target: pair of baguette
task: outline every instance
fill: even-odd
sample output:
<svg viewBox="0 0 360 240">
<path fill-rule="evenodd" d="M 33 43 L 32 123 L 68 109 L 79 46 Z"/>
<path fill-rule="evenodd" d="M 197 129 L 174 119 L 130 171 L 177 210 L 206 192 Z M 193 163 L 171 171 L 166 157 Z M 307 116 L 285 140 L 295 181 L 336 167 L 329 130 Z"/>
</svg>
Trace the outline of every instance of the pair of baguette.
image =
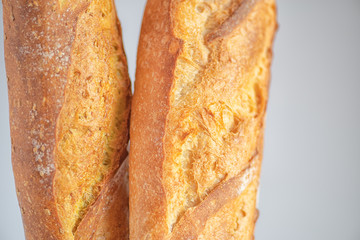
<svg viewBox="0 0 360 240">
<path fill-rule="evenodd" d="M 276 26 L 275 0 L 148 0 L 144 16 L 139 45 L 134 96 L 131 103 L 131 92 L 126 60 L 121 37 L 121 31 L 113 0 L 51 0 L 47 1 L 3 0 L 5 53 L 9 97 L 13 168 L 17 194 L 24 224 L 26 239 L 97 239 L 252 239 L 257 214 L 256 199 L 262 155 L 264 120 L 268 91 L 272 43 Z M 129 161 L 127 149 L 130 133 L 131 142 Z"/>
</svg>

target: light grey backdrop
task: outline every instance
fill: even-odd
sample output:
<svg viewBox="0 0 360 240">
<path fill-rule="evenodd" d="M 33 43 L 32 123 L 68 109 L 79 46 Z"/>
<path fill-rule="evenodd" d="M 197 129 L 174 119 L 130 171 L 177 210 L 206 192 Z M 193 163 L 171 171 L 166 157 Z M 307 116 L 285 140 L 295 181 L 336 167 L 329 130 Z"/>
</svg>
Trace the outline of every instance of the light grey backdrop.
<svg viewBox="0 0 360 240">
<path fill-rule="evenodd" d="M 360 240 L 360 0 L 278 0 L 279 21 L 280 27 L 276 38 L 270 100 L 268 108 L 265 148 L 261 183 L 260 204 L 260 216 L 256 229 L 256 240 L 317 240 L 321 239 L 334 240 Z M 3 54 L 3 44 L 0 49 L 0 190 L 0 240 L 20 240 L 24 239 L 20 214 L 17 203 L 10 161 L 10 140 L 9 131 L 7 90 Z M 118 13 L 123 27 L 124 42 L 129 64 L 130 76 L 134 79 L 136 52 L 140 26 L 145 0 L 117 0 Z M 2 23 L 0 41 L 3 42 Z"/>
</svg>

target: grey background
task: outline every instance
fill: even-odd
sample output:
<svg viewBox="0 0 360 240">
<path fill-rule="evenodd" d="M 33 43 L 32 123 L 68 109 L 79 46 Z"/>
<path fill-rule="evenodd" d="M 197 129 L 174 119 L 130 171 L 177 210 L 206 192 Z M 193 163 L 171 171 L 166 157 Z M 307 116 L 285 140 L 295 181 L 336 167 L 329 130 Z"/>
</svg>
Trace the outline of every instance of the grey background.
<svg viewBox="0 0 360 240">
<path fill-rule="evenodd" d="M 360 240 L 360 77 L 360 0 L 278 0 L 279 21 L 280 25 L 275 44 L 272 80 L 268 113 L 260 198 L 260 216 L 256 229 L 256 240 L 290 240 L 317 239 L 337 240 L 341 239 Z M 9 131 L 7 90 L 3 54 L 3 44 L 0 49 L 0 187 L 0 240 L 20 240 L 24 238 L 20 214 L 17 203 L 10 161 L 10 140 Z M 141 21 L 145 0 L 117 0 L 119 18 L 122 22 L 125 48 L 127 53 L 131 78 L 134 79 L 136 52 Z M 0 42 L 3 43 L 3 34 L 0 34 Z"/>
</svg>

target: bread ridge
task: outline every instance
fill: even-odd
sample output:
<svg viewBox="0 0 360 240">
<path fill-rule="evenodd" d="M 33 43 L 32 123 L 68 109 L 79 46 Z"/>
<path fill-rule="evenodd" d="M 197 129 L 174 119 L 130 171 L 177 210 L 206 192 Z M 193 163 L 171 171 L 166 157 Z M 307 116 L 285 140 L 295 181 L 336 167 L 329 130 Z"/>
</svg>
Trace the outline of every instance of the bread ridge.
<svg viewBox="0 0 360 240">
<path fill-rule="evenodd" d="M 181 41 L 175 38 L 172 32 L 170 18 L 170 1 L 150 1 L 146 4 L 139 41 L 137 57 L 136 79 L 134 86 L 134 93 L 132 101 L 131 114 L 130 133 L 131 139 L 129 161 L 129 187 L 130 193 L 129 200 L 130 222 L 130 239 L 152 239 L 155 235 L 157 239 L 163 239 L 167 233 L 163 230 L 166 228 L 164 207 L 166 203 L 165 194 L 162 184 L 162 160 L 164 157 L 163 145 L 162 140 L 164 136 L 166 118 L 169 108 L 169 104 L 168 93 L 171 87 L 173 74 L 175 67 L 175 63 L 181 49 Z"/>
<path fill-rule="evenodd" d="M 120 224 L 113 229 L 113 239 L 127 239 L 127 192 L 123 182 L 116 183 L 119 188 L 116 195 L 109 195 L 115 184 L 112 179 L 120 174 L 124 176 L 126 168 L 120 166 L 127 154 L 128 131 L 130 104 L 130 82 L 127 71 L 126 57 L 122 45 L 120 24 L 117 19 L 113 0 L 77 1 L 23 1 L 3 0 L 3 6 L 5 57 L 8 85 L 10 112 L 10 121 L 12 145 L 12 160 L 18 199 L 22 215 L 26 239 L 95 239 L 95 237 L 88 238 L 76 233 L 78 229 L 82 233 L 100 232 L 96 237 L 100 237 L 107 224 L 112 225 L 108 221 L 98 225 L 85 225 L 94 217 L 86 214 L 96 211 L 104 218 L 115 218 L 125 222 L 124 226 Z M 102 45 L 101 54 L 115 60 L 104 60 L 94 57 L 88 64 L 88 73 L 92 70 L 99 75 L 97 66 L 103 66 L 103 75 L 92 82 L 94 86 L 97 80 L 104 79 L 103 84 L 107 85 L 109 74 L 119 93 L 114 93 L 101 86 L 97 89 L 103 90 L 109 97 L 104 116 L 105 120 L 120 118 L 115 139 L 111 139 L 105 131 L 99 130 L 98 133 L 104 135 L 98 142 L 100 146 L 108 142 L 113 151 L 107 159 L 112 165 L 100 178 L 96 193 L 82 211 L 82 215 L 77 223 L 79 227 L 75 229 L 75 236 L 64 227 L 64 219 L 79 218 L 71 214 L 60 215 L 56 199 L 59 194 L 55 181 L 63 176 L 57 176 L 59 167 L 67 167 L 58 163 L 59 134 L 67 123 L 72 127 L 79 127 L 75 120 L 71 125 L 66 118 L 72 115 L 59 117 L 65 106 L 72 106 L 75 111 L 83 103 L 68 101 L 75 93 L 69 94 L 69 83 L 74 81 L 73 74 L 69 71 L 88 59 L 86 53 L 76 60 L 75 45 L 79 51 L 89 51 L 89 57 L 96 55 L 96 44 Z M 75 82 L 83 85 L 76 85 L 77 92 L 81 91 L 85 95 L 97 94 L 86 81 L 92 81 L 84 78 Z M 108 209 L 99 209 L 100 205 L 105 206 L 110 198 L 126 208 L 120 210 Z M 95 146 L 89 156 L 100 156 L 99 163 L 94 163 L 100 165 L 106 157 L 96 151 L 103 151 L 101 147 Z M 101 17 L 108 21 L 96 29 L 91 25 L 83 25 L 84 21 L 102 21 Z M 86 164 L 77 170 L 80 175 L 90 172 Z M 81 41 L 85 42 L 93 38 L 100 42 L 84 46 Z M 64 182 L 63 187 L 71 188 L 73 181 Z M 79 32 L 85 33 L 83 40 L 77 37 Z M 72 159 L 70 153 L 66 159 L 77 161 L 76 157 Z M 98 104 L 103 100 L 95 98 L 94 102 Z M 123 109 L 119 114 L 117 108 Z M 112 98 L 116 95 L 121 98 Z M 109 128 L 115 124 L 111 123 Z"/>
<path fill-rule="evenodd" d="M 128 157 L 122 164 L 113 177 L 111 177 L 109 182 L 104 186 L 101 193 L 95 203 L 90 208 L 88 212 L 80 224 L 76 232 L 76 239 L 82 240 L 95 239 L 93 240 L 103 239 L 110 240 L 129 239 L 129 215 L 128 202 L 129 194 L 128 179 L 129 175 L 128 172 Z M 112 214 L 109 214 L 110 210 Z"/>
<path fill-rule="evenodd" d="M 275 31 L 277 27 L 275 1 L 271 0 L 220 0 L 214 1 L 148 0 L 145 10 L 139 44 L 134 98 L 132 103 L 130 161 L 130 237 L 134 239 L 183 239 L 185 235 L 190 239 L 252 239 L 257 214 L 256 199 L 261 163 L 264 122 L 270 77 L 271 49 Z M 210 208 L 209 204 L 204 203 L 229 181 L 240 174 L 248 165 L 256 152 L 260 163 L 252 172 L 251 181 L 242 184 L 243 193 L 228 200 L 222 193 L 216 196 L 222 200 L 222 205 L 206 217 L 197 209 Z M 203 226 L 195 231 L 190 229 L 198 224 Z M 239 186 L 233 184 L 228 191 Z M 217 219 L 227 219 L 223 221 L 214 221 Z"/>
</svg>

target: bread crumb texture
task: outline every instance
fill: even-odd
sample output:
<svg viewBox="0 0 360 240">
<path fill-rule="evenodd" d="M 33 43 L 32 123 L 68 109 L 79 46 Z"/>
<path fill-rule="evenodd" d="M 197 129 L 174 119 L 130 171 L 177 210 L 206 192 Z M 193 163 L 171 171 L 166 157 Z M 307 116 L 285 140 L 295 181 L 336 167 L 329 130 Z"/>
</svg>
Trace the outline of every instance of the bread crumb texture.
<svg viewBox="0 0 360 240">
<path fill-rule="evenodd" d="M 88 6 L 84 12 L 80 14 L 77 22 L 75 39 L 72 47 L 71 60 L 65 92 L 65 99 L 57 121 L 56 136 L 54 192 L 58 216 L 62 227 L 61 231 L 66 239 L 73 239 L 78 226 L 91 205 L 95 202 L 105 182 L 119 166 L 119 160 L 126 150 L 128 131 L 129 82 L 126 63 L 120 39 L 120 30 L 117 24 L 116 11 L 112 1 L 104 0 L 93 0 Z M 71 1 L 60 1 L 60 6 L 72 9 Z"/>
<path fill-rule="evenodd" d="M 170 94 L 170 108 L 167 118 L 165 134 L 165 160 L 163 164 L 163 180 L 167 203 L 167 225 L 170 233 L 185 213 L 198 205 L 220 184 L 237 175 L 248 165 L 250 160 L 261 144 L 258 136 L 262 136 L 263 122 L 268 95 L 269 70 L 271 61 L 271 49 L 274 31 L 276 27 L 275 4 L 273 0 L 248 1 L 243 0 L 173 0 L 171 10 L 174 35 L 183 42 L 181 53 L 177 59 L 172 88 Z M 256 201 L 257 176 L 240 196 L 226 204 L 220 211 L 210 218 L 198 239 L 251 239 L 253 226 Z"/>
</svg>

